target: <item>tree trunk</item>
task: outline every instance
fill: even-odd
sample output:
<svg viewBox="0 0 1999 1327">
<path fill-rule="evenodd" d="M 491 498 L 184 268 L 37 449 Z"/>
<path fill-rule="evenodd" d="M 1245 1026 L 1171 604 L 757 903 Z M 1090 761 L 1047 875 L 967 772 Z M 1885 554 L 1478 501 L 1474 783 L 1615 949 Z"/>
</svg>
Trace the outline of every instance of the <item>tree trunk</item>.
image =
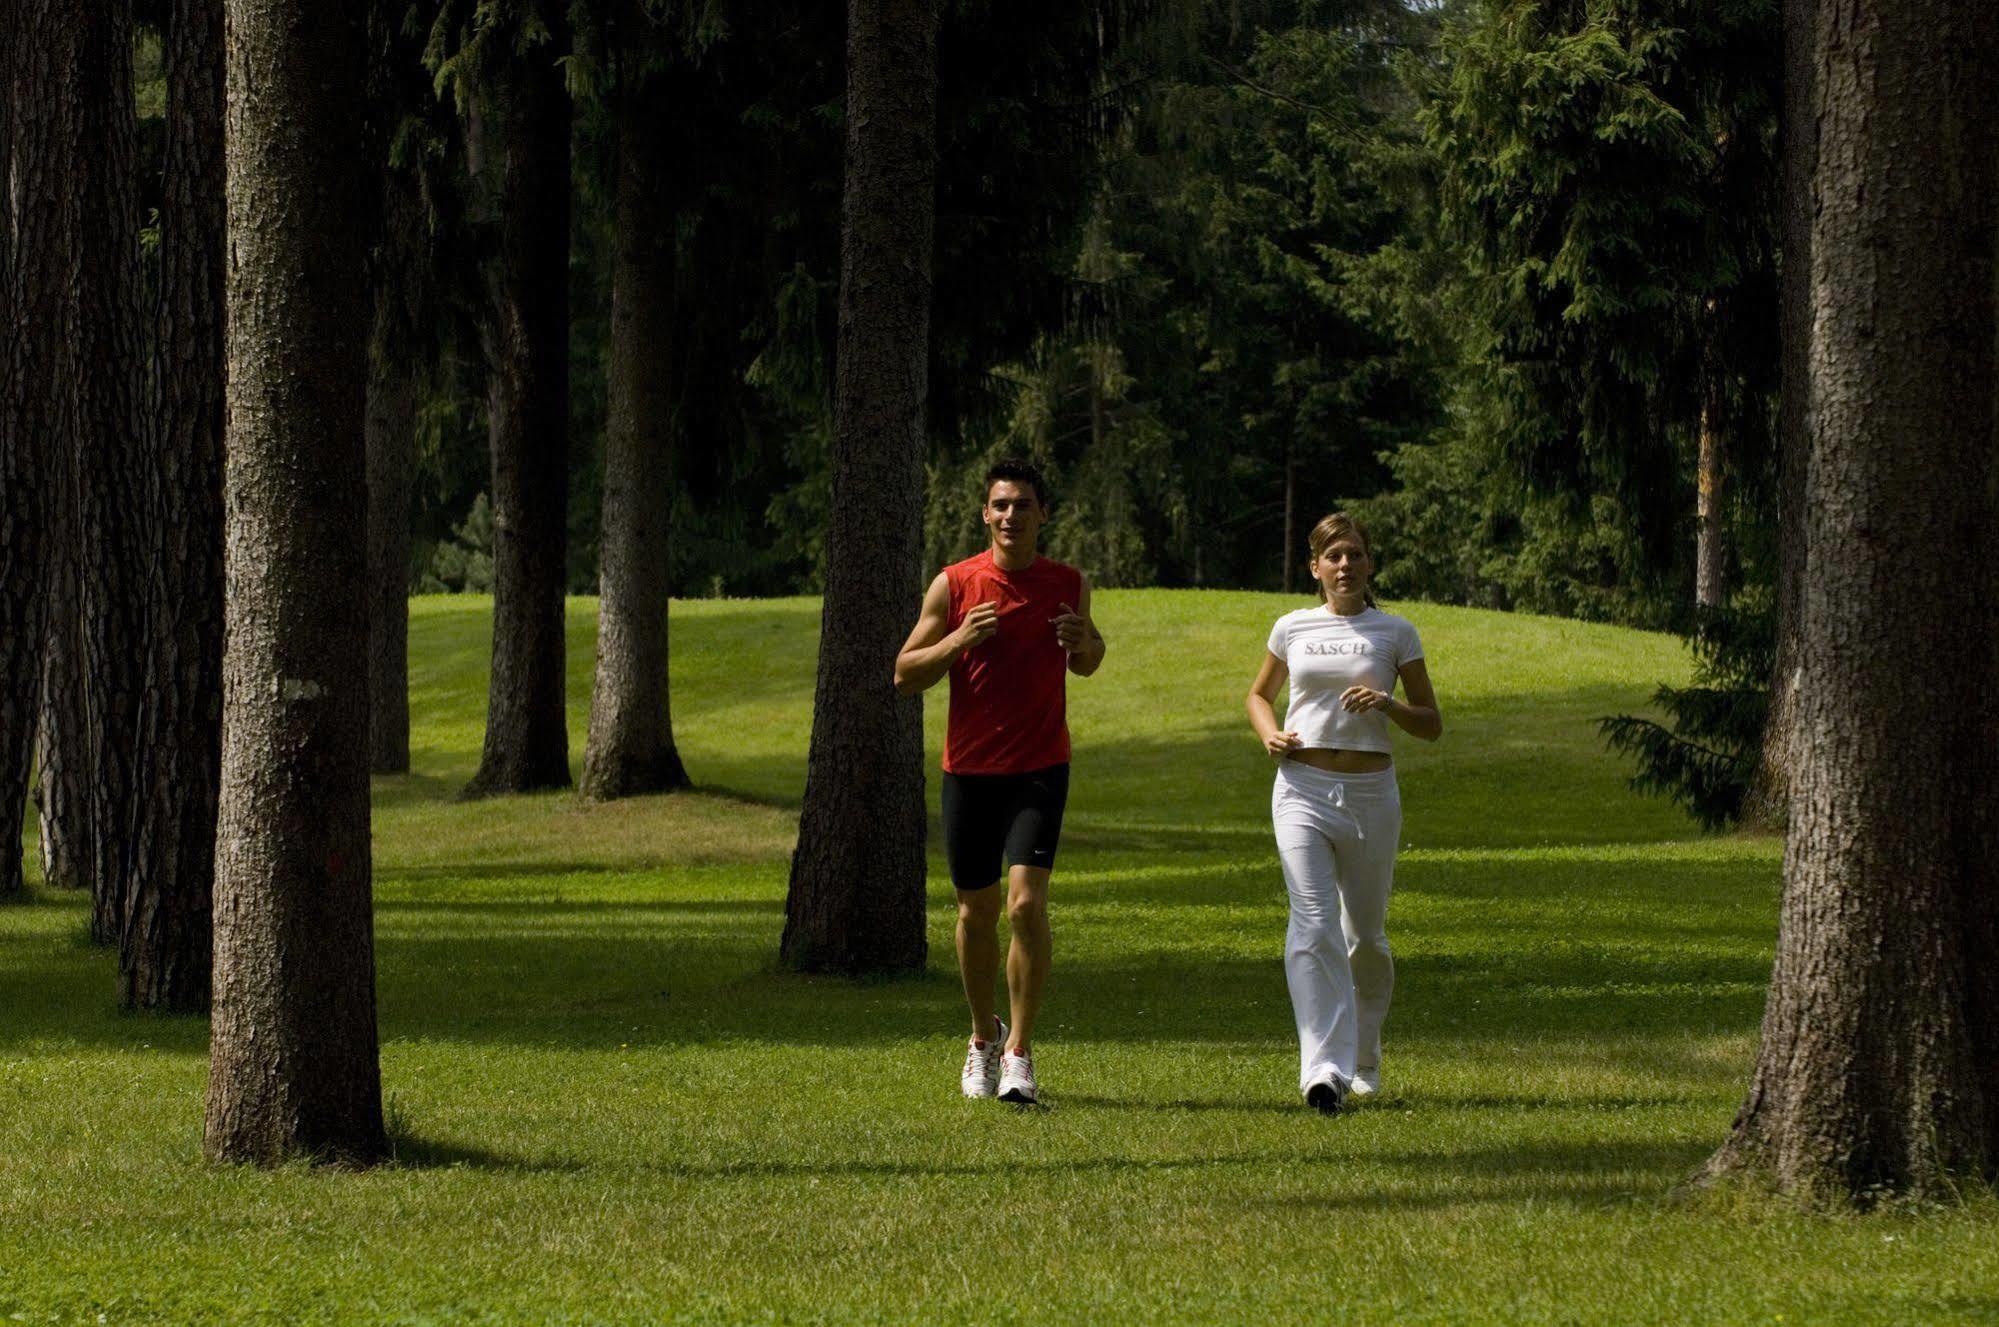
<svg viewBox="0 0 1999 1327">
<path fill-rule="evenodd" d="M 75 548 L 73 449 L 67 445 L 67 432 L 48 432 L 43 435 L 40 452 L 47 481 L 43 502 L 44 540 L 42 564 L 43 598 L 55 611 L 43 613 L 37 734 L 35 800 L 38 812 L 39 853 L 43 882 L 52 889 L 81 890 L 90 886 L 87 864 L 89 735 L 82 688 L 79 602 Z M 43 356 L 50 369 L 69 361 L 59 356 Z M 24 251 L 29 229 L 24 221 L 21 227 Z"/>
<path fill-rule="evenodd" d="M 352 223 L 368 204 L 361 157 L 351 146 L 351 120 L 363 91 L 363 17 L 357 8 L 275 0 L 227 0 L 227 593 L 226 706 L 216 880 L 215 995 L 205 1140 L 210 1159 L 271 1164 L 299 1155 L 365 1164 L 386 1154 L 378 1065 L 371 924 L 366 678 L 367 616 L 364 537 L 353 521 L 365 498 L 365 231 Z"/>
<path fill-rule="evenodd" d="M 409 771 L 408 611 L 417 419 L 423 385 L 435 364 L 436 342 L 428 324 L 445 300 L 435 278 L 431 216 L 424 192 L 424 154 L 420 147 L 395 148 L 406 136 L 421 139 L 435 113 L 436 94 L 423 62 L 424 33 L 408 31 L 406 0 L 371 0 L 368 111 L 365 121 L 367 157 L 379 177 L 368 273 L 373 299 L 366 426 L 368 514 L 370 769 L 380 775 Z"/>
<path fill-rule="evenodd" d="M 368 496 L 368 577 L 370 604 L 369 665 L 369 746 L 371 771 L 380 774 L 407 773 L 410 767 L 408 682 L 408 609 L 411 531 L 410 518 L 415 466 L 414 443 L 418 395 L 417 374 L 406 356 L 393 352 L 380 326 L 395 295 L 376 290 L 376 330 L 370 349 L 366 420 L 366 472 Z"/>
<path fill-rule="evenodd" d="M 849 0 L 846 179 L 844 192 L 835 432 L 825 598 L 806 791 L 790 878 L 781 956 L 795 970 L 919 970 L 924 960 L 925 813 L 920 699 L 894 693 L 893 659 L 917 612 L 921 594 L 922 496 L 934 212 L 938 8 L 934 0 Z"/>
<path fill-rule="evenodd" d="M 616 230 L 601 538 L 600 599 L 596 669 L 581 788 L 585 798 L 608 799 L 681 788 L 689 782 L 673 739 L 670 714 L 668 635 L 668 517 L 672 496 L 671 358 L 676 240 L 672 163 L 665 158 L 667 105 L 659 78 L 642 76 L 644 15 L 635 3 L 622 14 L 629 84 L 620 92 Z"/>
<path fill-rule="evenodd" d="M 83 7 L 19 0 L 12 92 L 18 355 L 15 365 L 21 429 L 40 471 L 41 527 L 41 679 L 37 736 L 44 882 L 57 887 L 91 888 L 96 895 L 93 931 L 99 940 L 115 940 L 115 900 L 97 859 L 118 837 L 98 834 L 95 807 L 106 786 L 121 782 L 99 751 L 103 703 L 86 684 L 95 619 L 104 611 L 103 577 L 84 575 L 80 487 L 87 476 L 97 492 L 88 509 L 102 521 L 110 469 L 133 466 L 135 292 L 123 258 L 136 259 L 136 228 L 119 236 L 120 189 L 130 210 L 129 14 L 117 5 Z M 116 556 L 94 548 L 92 566 L 101 572 Z"/>
<path fill-rule="evenodd" d="M 1790 772 L 1795 762 L 1795 682 L 1802 617 L 1801 594 L 1806 561 L 1804 542 L 1804 481 L 1810 437 L 1809 406 L 1810 369 L 1812 183 L 1816 152 L 1812 70 L 1815 18 L 1819 0 L 1784 0 L 1783 191 L 1781 310 L 1781 393 L 1778 438 L 1777 520 L 1780 549 L 1777 577 L 1775 646 L 1769 705 L 1756 772 L 1745 800 L 1743 823 L 1757 828 L 1780 829 L 1786 816 Z"/>
<path fill-rule="evenodd" d="M 1958 1177 L 1991 1176 L 1999 1153 L 1999 1055 L 1995 1055 L 1994 897 L 1999 895 L 1999 839 L 1991 789 L 1999 782 L 1999 719 L 1990 690 L 1995 646 L 1994 558 L 1999 558 L 1999 463 L 1994 451 L 1994 198 L 1999 189 L 1999 43 L 1980 0 L 1922 0 L 1889 17 L 1859 0 L 1832 0 L 1821 10 L 1814 64 L 1818 149 L 1812 243 L 1811 448 L 1805 485 L 1806 560 L 1795 700 L 1798 727 L 1781 927 L 1758 1064 L 1730 1140 L 1709 1164 L 1710 1175 L 1746 1168 L 1811 1201 L 1866 1203 L 1881 1195 L 1949 1196 Z"/>
<path fill-rule="evenodd" d="M 1706 311 L 1707 325 L 1700 380 L 1701 403 L 1698 417 L 1696 603 L 1702 609 L 1720 609 L 1725 597 L 1727 537 L 1723 498 L 1727 460 L 1727 442 L 1722 387 L 1723 368 L 1716 353 L 1718 330 L 1714 301 L 1709 300 Z"/>
<path fill-rule="evenodd" d="M 0 0 L 0 30 L 10 35 L 0 46 L 0 299 L 11 314 L 0 322 L 0 855 L 0 899 L 18 896 L 25 886 L 19 843 L 34 749 L 39 688 L 39 656 L 44 608 L 41 581 L 44 542 L 46 457 L 42 433 L 22 428 L 20 360 L 22 326 L 44 326 L 54 272 L 36 263 L 22 270 L 15 263 L 15 220 L 12 209 L 14 166 L 15 51 L 38 36 L 24 29 L 16 0 Z M 25 177 L 31 197 L 45 186 Z M 24 127 L 35 122 L 32 110 L 20 118 Z"/>
<path fill-rule="evenodd" d="M 132 79 L 132 17 L 130 0 L 76 6 L 83 44 L 75 89 L 81 121 L 80 153 L 70 166 L 80 195 L 77 348 L 78 428 L 71 434 L 74 532 L 81 610 L 79 639 L 88 750 L 85 865 L 93 898 L 92 936 L 101 945 L 119 943 L 134 851 L 131 834 L 145 661 L 148 544 L 153 536 L 146 508 L 151 464 L 140 427 L 142 382 L 136 129 Z"/>
<path fill-rule="evenodd" d="M 196 1012 L 207 1007 L 210 991 L 212 890 L 220 756 L 223 599 L 223 514 L 222 510 L 224 177 L 222 0 L 175 0 L 165 28 L 164 55 L 167 101 L 157 303 L 148 419 L 156 462 L 147 507 L 159 533 L 148 598 L 152 616 L 136 781 L 135 846 L 120 944 L 125 1005 Z"/>
<path fill-rule="evenodd" d="M 1294 593 L 1298 549 L 1296 527 L 1296 468 L 1295 443 L 1287 438 L 1284 459 L 1283 527 L 1282 592 L 1288 596 Z"/>
<path fill-rule="evenodd" d="M 566 728 L 564 619 L 568 400 L 568 269 L 570 198 L 570 109 L 555 45 L 543 44 L 522 52 L 497 41 L 485 67 L 481 135 L 496 230 L 496 255 L 489 266 L 485 340 L 489 371 L 489 432 L 494 530 L 494 620 L 488 716 L 482 763 L 466 793 L 471 796 L 564 787 L 571 783 Z M 549 34 L 563 32 L 562 10 L 550 0 L 540 0 L 541 20 Z"/>
</svg>

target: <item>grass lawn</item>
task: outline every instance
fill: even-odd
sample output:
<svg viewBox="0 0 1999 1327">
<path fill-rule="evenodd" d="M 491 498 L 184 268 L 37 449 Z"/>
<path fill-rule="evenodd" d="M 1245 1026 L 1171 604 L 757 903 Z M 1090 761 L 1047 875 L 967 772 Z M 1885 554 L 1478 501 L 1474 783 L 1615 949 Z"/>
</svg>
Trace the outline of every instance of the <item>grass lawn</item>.
<svg viewBox="0 0 1999 1327">
<path fill-rule="evenodd" d="M 89 947 L 83 901 L 44 893 L 0 911 L 0 1322 L 1050 1322 L 1999 1323 L 1999 1204 L 1986 1197 L 1945 1213 L 1833 1218 L 1669 1202 L 1669 1193 L 1725 1132 L 1748 1070 L 1774 932 L 1780 849 L 1774 840 L 1700 837 L 1670 805 L 1631 796 L 1592 726 L 1686 667 L 1670 637 L 1412 604 L 1446 714 L 1445 741 L 1400 751 L 1407 838 L 1389 923 L 1400 966 L 1380 1100 L 1333 1121 L 1302 1109 L 1280 956 L 1285 909 L 1268 828 L 1269 768 L 1240 709 L 1271 618 L 1296 603 L 1265 595 L 1153 591 L 1098 596 L 1111 655 L 1098 678 L 1071 682 L 1074 787 L 1053 898 L 1057 956 L 1037 1061 L 1050 1108 L 1028 1112 L 956 1095 L 965 1021 L 949 943 L 949 893 L 933 828 L 930 971 L 917 980 L 859 985 L 774 971 L 790 842 L 803 783 L 819 605 L 808 599 L 675 606 L 675 729 L 701 792 L 590 809 L 564 795 L 455 804 L 480 750 L 489 605 L 471 597 L 413 604 L 414 774 L 376 784 L 376 863 L 383 1071 L 400 1161 L 370 1173 L 209 1169 L 198 1157 L 206 1023 L 115 1013 L 113 957 Z M 595 603 L 571 605 L 571 743 L 581 761 Z M 930 695 L 931 755 L 942 738 L 943 687 Z"/>
</svg>

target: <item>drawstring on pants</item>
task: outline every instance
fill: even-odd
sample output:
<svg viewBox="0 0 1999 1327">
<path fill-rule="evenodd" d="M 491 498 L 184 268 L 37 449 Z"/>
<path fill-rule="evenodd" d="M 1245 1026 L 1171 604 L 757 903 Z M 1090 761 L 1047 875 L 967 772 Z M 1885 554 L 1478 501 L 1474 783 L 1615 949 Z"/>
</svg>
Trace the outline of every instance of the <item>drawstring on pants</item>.
<svg viewBox="0 0 1999 1327">
<path fill-rule="evenodd" d="M 1348 815 L 1354 824 L 1357 839 L 1365 842 L 1365 830 L 1359 818 L 1347 806 L 1344 796 L 1344 782 L 1335 782 L 1332 786 L 1329 796 L 1335 807 Z"/>
</svg>

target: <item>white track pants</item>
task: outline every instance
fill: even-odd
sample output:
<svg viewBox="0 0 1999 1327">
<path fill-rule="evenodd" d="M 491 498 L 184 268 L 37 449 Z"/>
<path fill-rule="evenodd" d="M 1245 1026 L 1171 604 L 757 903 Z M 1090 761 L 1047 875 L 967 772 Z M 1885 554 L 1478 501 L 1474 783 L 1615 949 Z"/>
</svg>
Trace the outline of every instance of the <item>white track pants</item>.
<svg viewBox="0 0 1999 1327">
<path fill-rule="evenodd" d="M 1394 968 L 1384 924 L 1402 818 L 1395 771 L 1336 775 L 1289 759 L 1280 763 L 1273 791 L 1272 818 L 1290 905 L 1284 964 L 1301 1047 L 1300 1092 L 1336 1074 L 1350 1082 L 1358 1068 L 1379 1068 L 1381 1030 L 1392 995 Z"/>
</svg>

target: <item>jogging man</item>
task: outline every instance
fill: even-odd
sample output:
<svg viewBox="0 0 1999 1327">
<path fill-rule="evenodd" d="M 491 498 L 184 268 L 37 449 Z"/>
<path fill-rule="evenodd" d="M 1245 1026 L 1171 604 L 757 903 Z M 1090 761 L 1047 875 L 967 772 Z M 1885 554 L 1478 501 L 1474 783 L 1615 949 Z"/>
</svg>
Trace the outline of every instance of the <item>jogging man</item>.
<svg viewBox="0 0 1999 1327">
<path fill-rule="evenodd" d="M 1046 899 L 1067 795 L 1070 745 L 1065 716 L 1065 671 L 1090 676 L 1101 666 L 1106 644 L 1090 618 L 1090 586 L 1080 570 L 1038 555 L 1038 536 L 1047 514 L 1045 485 L 1034 466 L 1009 459 L 987 471 L 982 516 L 990 535 L 989 549 L 943 570 L 928 587 L 919 619 L 896 660 L 895 685 L 901 694 L 919 694 L 949 672 L 951 687 L 941 800 L 948 861 L 959 904 L 955 939 L 973 1028 L 961 1079 L 963 1095 L 1031 1104 L 1039 1098 L 1030 1047 L 1051 953 Z M 1005 966 L 1013 1026 L 1010 1032 L 994 1013 L 1002 868 L 1012 940 Z"/>
</svg>

